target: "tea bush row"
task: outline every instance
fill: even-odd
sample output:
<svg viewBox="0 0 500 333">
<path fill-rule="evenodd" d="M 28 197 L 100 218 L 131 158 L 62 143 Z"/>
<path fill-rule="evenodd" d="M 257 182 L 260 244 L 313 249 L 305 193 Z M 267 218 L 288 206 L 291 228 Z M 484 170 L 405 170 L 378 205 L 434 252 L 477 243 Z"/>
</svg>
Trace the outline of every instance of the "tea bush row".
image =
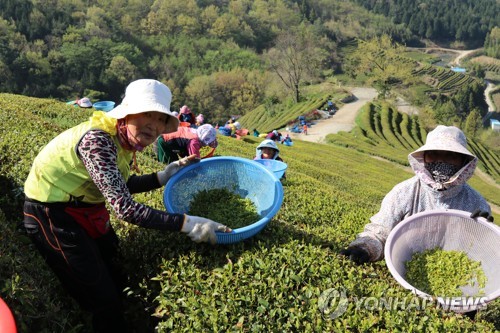
<svg viewBox="0 0 500 333">
<path fill-rule="evenodd" d="M 211 331 L 238 332 L 273 332 L 284 331 L 307 332 L 383 331 L 428 332 L 456 331 L 461 332 L 494 332 L 498 319 L 493 311 L 480 313 L 475 321 L 458 314 L 447 312 L 430 305 L 417 309 L 410 309 L 361 306 L 355 301 L 364 298 L 413 298 L 390 275 L 383 261 L 358 267 L 338 254 L 355 236 L 377 210 L 384 195 L 394 185 L 412 175 L 395 164 L 373 159 L 368 155 L 354 150 L 332 145 L 323 145 L 295 140 L 293 147 L 280 145 L 281 155 L 288 165 L 287 178 L 283 183 L 285 195 L 280 211 L 264 230 L 249 240 L 235 244 L 213 246 L 191 242 L 182 234 L 143 229 L 112 218 L 112 223 L 122 242 L 120 253 L 124 271 L 128 278 L 126 292 L 126 311 L 132 330 L 137 332 L 152 331 L 156 325 L 159 332 L 188 332 Z M 56 280 L 23 234 L 15 231 L 15 224 L 21 219 L 20 212 L 1 219 L 0 273 L 3 283 L 0 294 L 11 307 L 23 332 L 87 332 L 88 318 L 60 289 Z M 33 100 L 20 97 L 7 105 L 17 117 L 2 134 L 2 141 L 7 135 L 19 156 L 28 156 L 27 151 L 39 149 L 67 125 L 55 125 L 43 115 L 25 111 Z M 241 140 L 221 136 L 216 154 L 252 158 L 261 139 L 246 137 Z M 320 295 L 331 288 L 347 290 L 348 304 L 344 314 L 332 320 L 319 310 Z M 21 161 L 1 149 L 0 159 L 9 164 L 1 169 L 1 175 L 20 187 L 29 170 L 30 161 Z M 138 163 L 143 173 L 155 172 L 165 166 L 154 160 L 154 152 L 150 148 L 138 155 Z M 136 200 L 163 210 L 163 190 L 136 195 Z M 68 118 L 66 106 L 54 104 L 50 109 Z M 37 148 L 31 148 L 28 143 L 33 134 L 38 135 Z M 2 120 L 8 120 L 3 105 L 0 111 Z M 2 198 L 16 199 L 2 190 Z M 77 114 L 74 120 L 76 125 L 84 115 Z M 37 130 L 30 124 L 41 124 Z M 20 163 L 17 170 L 12 163 Z"/>
<path fill-rule="evenodd" d="M 422 145 L 426 137 L 425 129 L 419 125 L 418 117 L 400 113 L 393 108 L 378 103 L 369 103 L 362 108 L 356 119 L 357 127 L 348 133 L 343 132 L 335 134 L 331 134 L 326 137 L 328 143 L 350 148 L 395 162 L 404 166 L 408 166 L 407 155 Z M 497 185 L 500 180 L 500 157 L 496 152 L 485 147 L 478 141 L 469 138 L 468 142 L 469 148 L 478 158 L 478 167 L 492 178 L 490 182 L 475 175 L 469 183 L 478 190 L 492 203 L 496 205 L 500 204 Z M 408 149 L 403 143 L 408 143 Z"/>
<path fill-rule="evenodd" d="M 470 84 L 477 80 L 471 76 L 467 74 L 454 72 L 452 70 L 439 67 L 432 65 L 424 65 L 414 70 L 414 74 L 422 76 L 426 76 L 431 77 L 432 87 L 443 92 L 449 92 L 454 91 L 462 87 L 463 85 Z"/>
</svg>

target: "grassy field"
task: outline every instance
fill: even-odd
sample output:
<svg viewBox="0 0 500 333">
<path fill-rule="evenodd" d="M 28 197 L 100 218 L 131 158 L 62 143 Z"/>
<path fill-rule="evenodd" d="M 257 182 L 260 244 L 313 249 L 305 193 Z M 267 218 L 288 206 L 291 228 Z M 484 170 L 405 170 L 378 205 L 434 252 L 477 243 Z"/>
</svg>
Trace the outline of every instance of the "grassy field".
<svg viewBox="0 0 500 333">
<path fill-rule="evenodd" d="M 493 119 L 500 119 L 500 110 L 499 112 L 498 107 L 500 104 L 500 89 L 496 89 L 493 93 L 492 91 L 491 97 L 496 108 L 496 112 L 494 114 Z"/>
<path fill-rule="evenodd" d="M 127 316 L 133 331 L 188 332 L 494 332 L 500 329 L 500 305 L 498 301 L 479 312 L 475 319 L 439 308 L 434 303 L 425 303 L 401 287 L 391 276 L 384 261 L 357 266 L 337 253 L 345 248 L 378 209 L 383 196 L 397 183 L 413 175 L 401 165 L 408 150 L 420 144 L 425 134 L 414 120 L 399 120 L 393 115 L 389 119 L 390 109 L 373 105 L 373 119 L 365 119 L 372 130 L 359 149 L 335 144 L 325 145 L 296 141 L 292 147 L 280 146 L 283 159 L 288 165 L 287 178 L 284 182 L 284 202 L 277 215 L 261 233 L 246 241 L 230 245 L 194 244 L 181 234 L 146 230 L 112 218 L 112 223 L 121 240 L 121 259 L 129 284 L 125 291 Z M 22 218 L 22 186 L 34 158 L 42 146 L 61 131 L 86 119 L 91 113 L 55 101 L 0 94 L 0 279 L 0 295 L 11 307 L 16 317 L 19 332 L 88 332 L 89 319 L 64 292 L 26 237 L 17 227 Z M 246 136 L 241 140 L 220 136 L 216 155 L 252 158 L 261 139 Z M 154 160 L 152 150 L 148 149 L 138 157 L 139 166 L 145 174 L 165 167 Z M 135 195 L 136 200 L 163 210 L 162 189 L 150 193 Z M 325 308 L 335 309 L 335 299 L 329 298 L 332 290 L 345 291 L 347 304 L 336 318 Z M 378 140 L 381 146 L 378 155 L 384 156 L 391 151 L 399 151 L 392 161 L 375 160 L 376 150 L 366 151 L 370 140 Z M 408 122 L 406 134 L 401 123 Z M 498 192 L 486 198 L 494 200 Z M 392 124 L 390 134 L 386 124 Z"/>
</svg>

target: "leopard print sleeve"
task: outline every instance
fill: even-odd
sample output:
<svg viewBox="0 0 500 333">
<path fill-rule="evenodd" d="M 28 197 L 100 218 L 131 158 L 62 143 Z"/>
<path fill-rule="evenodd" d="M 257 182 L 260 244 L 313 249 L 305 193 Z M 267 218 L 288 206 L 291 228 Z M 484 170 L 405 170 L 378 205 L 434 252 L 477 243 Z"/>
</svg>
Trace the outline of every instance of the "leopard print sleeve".
<svg viewBox="0 0 500 333">
<path fill-rule="evenodd" d="M 125 180 L 119 170 L 117 164 L 117 148 L 109 133 L 99 130 L 91 130 L 85 134 L 78 145 L 77 149 L 80 157 L 91 178 L 113 209 L 118 218 L 130 223 L 136 224 L 143 227 L 166 230 L 180 230 L 185 216 L 181 214 L 169 214 L 165 212 L 157 210 L 145 205 L 135 202 L 128 188 Z"/>
</svg>

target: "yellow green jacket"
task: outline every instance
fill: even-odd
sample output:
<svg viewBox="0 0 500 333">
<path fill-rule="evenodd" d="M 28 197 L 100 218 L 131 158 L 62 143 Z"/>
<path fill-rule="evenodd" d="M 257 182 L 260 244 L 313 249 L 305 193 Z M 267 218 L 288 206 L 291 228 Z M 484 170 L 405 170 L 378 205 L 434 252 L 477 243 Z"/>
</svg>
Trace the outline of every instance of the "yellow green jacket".
<svg viewBox="0 0 500 333">
<path fill-rule="evenodd" d="M 130 163 L 132 159 L 133 153 L 122 148 L 118 140 L 116 126 L 117 120 L 107 116 L 104 112 L 96 111 L 89 120 L 67 130 L 60 134 L 46 145 L 35 159 L 25 184 L 25 194 L 28 198 L 47 203 L 78 201 L 88 203 L 103 203 L 105 199 L 91 178 L 79 157 L 77 151 L 77 147 L 83 136 L 90 130 L 102 130 L 108 132 L 112 137 L 118 151 L 117 161 L 120 172 L 126 181 L 130 174 Z"/>
</svg>

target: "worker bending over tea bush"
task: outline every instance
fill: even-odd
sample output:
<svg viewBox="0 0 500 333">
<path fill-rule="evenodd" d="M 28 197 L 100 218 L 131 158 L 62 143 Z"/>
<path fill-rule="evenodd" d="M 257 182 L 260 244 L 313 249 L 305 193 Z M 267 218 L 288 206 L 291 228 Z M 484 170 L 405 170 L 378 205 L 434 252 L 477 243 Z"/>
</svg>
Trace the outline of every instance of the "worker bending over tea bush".
<svg viewBox="0 0 500 333">
<path fill-rule="evenodd" d="M 370 261 L 377 261 L 383 259 L 385 242 L 391 230 L 404 219 L 419 212 L 437 209 L 454 209 L 471 212 L 471 218 L 482 216 L 493 222 L 490 207 L 486 201 L 479 193 L 466 183 L 472 176 L 477 164 L 477 157 L 466 149 L 466 138 L 463 132 L 457 127 L 440 125 L 428 134 L 425 145 L 409 154 L 408 158 L 415 175 L 411 178 L 398 184 L 384 197 L 379 212 L 372 217 L 364 229 L 348 247 L 340 252 L 356 263 L 360 264 Z"/>
<path fill-rule="evenodd" d="M 92 313 L 94 332 L 127 332 L 128 328 L 123 313 L 121 295 L 123 288 L 120 269 L 115 262 L 118 251 L 118 238 L 110 222 L 110 217 L 106 207 L 106 201 L 118 218 L 141 227 L 169 231 L 179 231 L 185 233 L 195 242 L 207 241 L 216 242 L 215 231 L 231 231 L 221 224 L 205 218 L 180 214 L 172 214 L 135 202 L 131 194 L 149 191 L 162 187 L 181 168 L 191 162 L 187 158 L 168 164 L 164 170 L 143 176 L 130 175 L 131 164 L 135 165 L 135 154 L 154 142 L 161 133 L 175 132 L 180 122 L 170 111 L 171 93 L 168 87 L 156 80 L 141 79 L 128 84 L 122 104 L 108 112 L 95 112 L 89 120 L 67 130 L 56 137 L 44 147 L 35 159 L 25 184 L 24 226 L 33 243 L 69 293 L 82 308 Z"/>
</svg>

